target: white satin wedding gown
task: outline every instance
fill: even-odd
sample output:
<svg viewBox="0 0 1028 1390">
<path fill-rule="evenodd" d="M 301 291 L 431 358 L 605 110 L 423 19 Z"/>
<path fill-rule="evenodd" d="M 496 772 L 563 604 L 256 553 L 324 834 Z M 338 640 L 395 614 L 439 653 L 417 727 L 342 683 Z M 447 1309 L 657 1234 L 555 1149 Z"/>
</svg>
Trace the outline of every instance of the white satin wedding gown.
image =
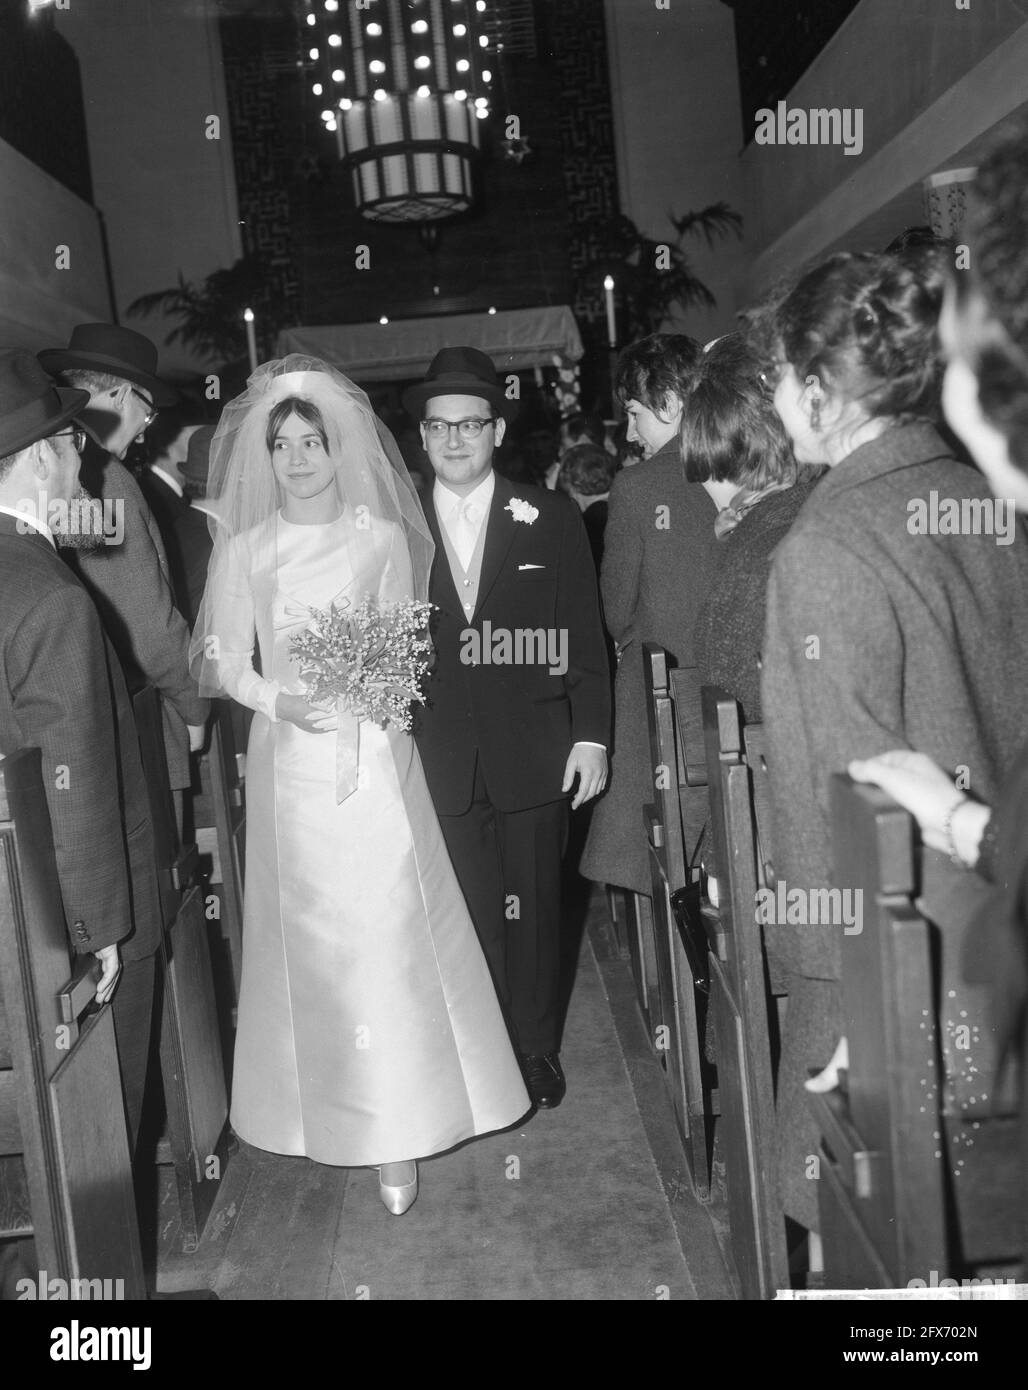
<svg viewBox="0 0 1028 1390">
<path fill-rule="evenodd" d="M 426 1156 L 515 1122 L 530 1106 L 483 955 L 445 847 L 411 735 L 361 721 L 359 788 L 340 804 L 336 800 L 335 733 L 308 733 L 273 716 L 279 689 L 302 694 L 303 686 L 289 652 L 289 637 L 309 622 L 309 608 L 324 608 L 344 590 L 356 597 L 369 585 L 347 556 L 354 523 L 346 513 L 332 524 L 295 525 L 277 515 L 234 541 L 215 597 L 223 683 L 234 697 L 254 709 L 247 759 L 247 841 L 242 980 L 235 1051 L 231 1123 L 239 1137 L 260 1148 L 342 1166 L 370 1165 Z M 392 563 L 380 581 L 372 586 L 383 600 L 407 592 Z M 251 664 L 255 628 L 263 676 Z M 386 550 L 390 528 L 380 523 Z"/>
</svg>

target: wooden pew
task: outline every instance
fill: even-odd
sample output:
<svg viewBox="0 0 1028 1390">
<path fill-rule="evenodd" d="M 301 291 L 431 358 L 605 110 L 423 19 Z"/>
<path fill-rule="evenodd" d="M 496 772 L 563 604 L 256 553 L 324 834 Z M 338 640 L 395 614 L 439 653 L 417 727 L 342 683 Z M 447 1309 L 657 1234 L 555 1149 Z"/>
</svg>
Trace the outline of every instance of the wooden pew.
<svg viewBox="0 0 1028 1390">
<path fill-rule="evenodd" d="M 774 1135 L 773 1041 L 775 1017 L 768 984 L 760 928 L 756 918 L 756 893 L 772 874 L 761 844 L 766 844 L 770 797 L 762 727 L 756 724 L 743 727 L 740 706 L 728 693 L 708 686 L 702 689 L 702 710 L 709 784 L 712 841 L 706 862 L 718 881 L 718 906 L 703 911 L 710 947 L 710 1008 L 716 1040 L 718 1083 L 718 1139 L 726 1170 L 731 1246 L 744 1297 L 766 1299 L 789 1284 L 784 1218 L 778 1196 Z"/>
<path fill-rule="evenodd" d="M 694 766 L 691 786 L 682 752 L 691 729 L 697 686 L 694 672 L 671 671 L 667 653 L 655 644 L 644 644 L 644 669 L 655 802 L 643 811 L 650 847 L 652 881 L 652 946 L 656 988 L 650 992 L 650 1033 L 664 1068 L 695 1194 L 704 1200 L 709 1196 L 714 1118 L 717 1112 L 716 1075 L 705 1054 L 707 983 L 707 950 L 699 913 L 699 866 L 695 845 L 686 843 L 684 823 L 694 819 L 696 798 L 706 805 L 701 778 L 706 775 Z M 694 809 L 692 818 L 683 814 L 683 799 L 691 801 Z"/>
<path fill-rule="evenodd" d="M 836 885 L 861 892 L 862 929 L 843 937 L 844 1025 L 849 1047 L 849 1069 L 841 1089 L 808 1099 L 822 1133 L 819 1197 L 826 1282 L 834 1288 L 905 1287 L 913 1280 L 972 1276 L 982 1267 L 1011 1266 L 1024 1256 L 1024 1200 L 1016 1118 L 1012 1114 L 968 1115 L 951 1106 L 942 1063 L 945 1001 L 936 982 L 940 971 L 938 930 L 914 906 L 918 888 L 913 819 L 878 789 L 836 774 L 830 790 Z"/>
<path fill-rule="evenodd" d="M 93 957 L 74 957 L 69 949 L 38 749 L 29 749 L 0 760 L 0 1240 L 33 1238 L 40 1272 L 67 1285 L 66 1297 L 146 1297 L 113 1018 L 109 1007 L 83 1018 L 94 998 Z"/>
<path fill-rule="evenodd" d="M 227 1089 L 213 979 L 202 883 L 198 879 L 199 856 L 195 845 L 180 849 L 168 780 L 159 697 L 151 686 L 134 695 L 133 706 L 153 819 L 163 930 L 160 969 L 162 979 L 161 1068 L 167 1116 L 167 1147 L 158 1151 L 174 1165 L 179 1201 L 183 1249 L 195 1250 L 212 1207 L 228 1156 L 229 1142 Z"/>
</svg>

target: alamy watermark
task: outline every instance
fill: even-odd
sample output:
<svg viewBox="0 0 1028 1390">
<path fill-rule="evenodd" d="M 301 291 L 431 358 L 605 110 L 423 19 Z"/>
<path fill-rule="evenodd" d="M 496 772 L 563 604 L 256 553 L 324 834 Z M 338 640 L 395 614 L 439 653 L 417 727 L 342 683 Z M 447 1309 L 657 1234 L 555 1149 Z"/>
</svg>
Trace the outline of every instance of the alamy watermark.
<svg viewBox="0 0 1028 1390">
<path fill-rule="evenodd" d="M 998 545 L 1010 545 L 1014 540 L 1016 525 L 1015 505 L 1013 500 L 994 497 L 943 497 L 933 488 L 926 497 L 911 498 L 908 502 L 907 531 L 913 535 L 983 535 L 994 536 Z"/>
<path fill-rule="evenodd" d="M 461 635 L 460 659 L 463 665 L 489 665 L 547 666 L 550 675 L 564 675 L 568 670 L 567 629 L 521 628 L 511 629 L 500 626 L 494 627 L 489 619 L 483 621 L 481 631 L 475 628 L 466 628 Z"/>
<path fill-rule="evenodd" d="M 74 537 L 93 538 L 97 544 L 120 545 L 124 537 L 124 500 L 120 498 L 97 499 L 84 494 L 70 498 L 50 498 L 42 492 L 37 499 L 22 499 L 15 509 L 47 526 L 56 537 Z M 19 520 L 16 528 L 23 534 L 35 529 L 30 522 Z"/>
<path fill-rule="evenodd" d="M 789 108 L 785 100 L 780 100 L 775 109 L 761 107 L 755 114 L 756 126 L 754 142 L 759 145 L 841 145 L 846 156 L 859 156 L 863 149 L 863 108 Z"/>
<path fill-rule="evenodd" d="M 760 925 L 841 926 L 845 935 L 858 935 L 862 933 L 863 889 L 822 888 L 818 889 L 788 888 L 785 879 L 778 881 L 775 888 L 760 888 L 756 894 L 755 920 Z"/>
</svg>

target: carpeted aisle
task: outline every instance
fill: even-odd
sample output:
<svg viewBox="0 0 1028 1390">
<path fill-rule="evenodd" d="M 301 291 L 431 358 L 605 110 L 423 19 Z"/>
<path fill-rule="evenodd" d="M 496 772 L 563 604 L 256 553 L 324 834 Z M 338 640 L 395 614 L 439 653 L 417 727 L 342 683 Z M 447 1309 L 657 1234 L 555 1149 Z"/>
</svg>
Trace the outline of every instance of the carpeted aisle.
<svg viewBox="0 0 1028 1390">
<path fill-rule="evenodd" d="M 174 1197 L 165 1193 L 160 1288 L 168 1290 L 206 1283 L 224 1299 L 527 1300 L 677 1300 L 730 1297 L 708 1215 L 678 1180 L 659 1071 L 643 1042 L 630 1066 L 615 1024 L 615 990 L 624 1016 L 627 963 L 616 959 L 599 964 L 588 934 L 583 943 L 565 1029 L 562 1053 L 569 1093 L 560 1109 L 535 1114 L 523 1125 L 422 1163 L 420 1198 L 403 1218 L 389 1216 L 379 1201 L 374 1172 L 336 1170 L 247 1148 L 233 1156 L 200 1249 L 192 1257 L 174 1253 Z M 697 1247 L 692 1273 L 683 1252 Z M 637 1098 L 641 1073 L 649 1097 Z"/>
</svg>

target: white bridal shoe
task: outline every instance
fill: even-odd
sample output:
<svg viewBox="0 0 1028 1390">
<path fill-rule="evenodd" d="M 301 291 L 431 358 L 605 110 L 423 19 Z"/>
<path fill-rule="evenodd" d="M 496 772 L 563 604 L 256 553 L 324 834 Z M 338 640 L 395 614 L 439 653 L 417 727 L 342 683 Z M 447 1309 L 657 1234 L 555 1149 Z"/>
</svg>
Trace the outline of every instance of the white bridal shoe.
<svg viewBox="0 0 1028 1390">
<path fill-rule="evenodd" d="M 404 1184 L 394 1185 L 384 1182 L 381 1176 L 382 1168 L 378 1168 L 379 1176 L 379 1195 L 387 1210 L 394 1215 L 402 1215 L 412 1206 L 418 1195 L 418 1176 L 416 1162 L 412 1160 L 408 1163 L 383 1165 L 392 1169 L 401 1168 L 411 1170 L 413 1174 L 412 1179 Z"/>
</svg>

